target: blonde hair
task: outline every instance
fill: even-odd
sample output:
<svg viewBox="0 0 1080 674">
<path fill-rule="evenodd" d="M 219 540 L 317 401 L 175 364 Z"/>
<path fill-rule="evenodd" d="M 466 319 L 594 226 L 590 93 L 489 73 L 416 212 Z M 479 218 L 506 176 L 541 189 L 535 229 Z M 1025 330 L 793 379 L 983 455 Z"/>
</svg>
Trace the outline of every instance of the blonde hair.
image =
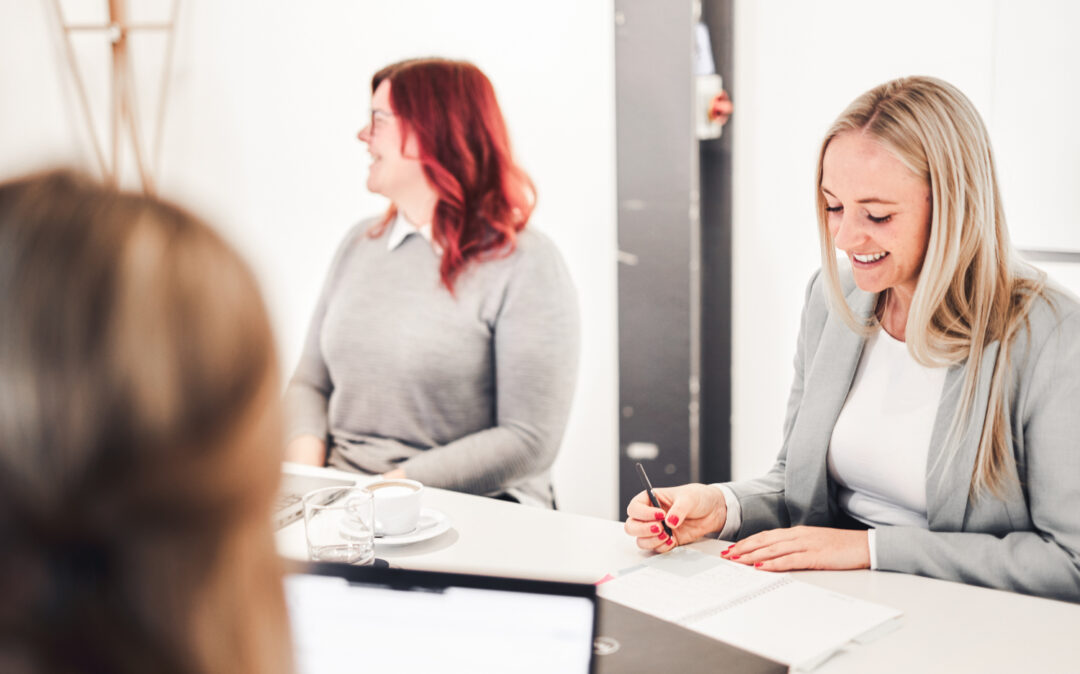
<svg viewBox="0 0 1080 674">
<path fill-rule="evenodd" d="M 0 597 L 0 659 L 25 672 L 111 671 L 122 672 L 286 672 L 292 665 L 280 569 L 269 516 L 278 481 L 281 451 L 275 347 L 257 284 L 245 264 L 211 229 L 182 210 L 157 200 L 106 188 L 79 174 L 60 170 L 0 185 L 0 397 Z"/>
<path fill-rule="evenodd" d="M 831 305 L 851 328 L 864 334 L 879 328 L 874 317 L 865 322 L 856 317 L 843 299 L 834 244 L 827 225 L 826 201 L 821 191 L 824 154 L 833 138 L 845 132 L 860 132 L 874 138 L 930 186 L 932 209 L 929 242 L 906 323 L 907 348 L 916 361 L 931 368 L 966 364 L 960 399 L 946 438 L 946 447 L 956 448 L 973 413 L 985 349 L 999 341 L 999 349 L 991 376 L 986 418 L 980 433 L 970 492 L 974 496 L 986 490 L 1000 496 L 1012 462 L 1005 411 L 1008 364 L 1013 337 L 1025 322 L 1033 300 L 1044 294 L 1046 277 L 1018 259 L 1009 241 L 988 133 L 975 107 L 959 90 L 944 81 L 929 77 L 906 77 L 884 83 L 856 98 L 831 126 L 822 143 L 817 166 L 817 205 L 822 262 Z M 955 450 L 942 453 L 953 457 Z"/>
</svg>

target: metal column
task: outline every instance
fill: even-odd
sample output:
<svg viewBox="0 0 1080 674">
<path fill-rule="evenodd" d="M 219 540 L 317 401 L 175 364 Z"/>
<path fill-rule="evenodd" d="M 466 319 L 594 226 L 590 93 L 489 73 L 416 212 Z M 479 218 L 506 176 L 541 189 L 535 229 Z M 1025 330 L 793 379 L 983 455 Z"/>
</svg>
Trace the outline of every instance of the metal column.
<svg viewBox="0 0 1080 674">
<path fill-rule="evenodd" d="M 729 473 L 730 403 L 730 206 L 716 200 L 730 197 L 729 151 L 723 138 L 700 147 L 695 135 L 694 27 L 700 13 L 708 23 L 715 10 L 692 0 L 615 0 L 618 233 L 619 248 L 620 514 L 628 500 L 641 489 L 632 464 L 642 461 L 656 486 L 726 479 Z M 699 190 L 699 151 L 708 171 L 706 189 Z M 714 45 L 714 54 L 730 53 L 728 34 L 723 45 Z M 722 75 L 731 58 L 715 59 Z M 730 1 L 715 3 L 730 14 Z M 713 181 L 727 182 L 728 190 L 718 189 Z M 710 232 L 703 232 L 703 215 Z"/>
<path fill-rule="evenodd" d="M 658 486 L 687 482 L 698 476 L 690 456 L 698 441 L 689 424 L 691 405 L 697 402 L 690 385 L 696 365 L 691 360 L 693 319 L 699 313 L 690 289 L 698 283 L 690 274 L 697 241 L 695 190 L 697 149 L 692 118 L 693 0 L 615 0 L 617 171 L 619 266 L 620 451 L 620 510 L 641 489 L 632 464 L 640 459 Z"/>
</svg>

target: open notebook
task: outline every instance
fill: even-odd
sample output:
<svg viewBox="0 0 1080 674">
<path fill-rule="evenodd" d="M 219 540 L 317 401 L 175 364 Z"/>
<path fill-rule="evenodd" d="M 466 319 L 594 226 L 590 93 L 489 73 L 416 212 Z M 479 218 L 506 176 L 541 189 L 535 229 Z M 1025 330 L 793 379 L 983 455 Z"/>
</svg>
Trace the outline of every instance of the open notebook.
<svg viewBox="0 0 1080 674">
<path fill-rule="evenodd" d="M 790 575 L 761 571 L 688 548 L 678 548 L 624 571 L 599 586 L 599 596 L 683 626 L 735 646 L 790 665 L 797 670 L 810 671 L 852 641 L 865 640 L 895 626 L 901 612 L 894 608 L 857 599 L 796 580 Z"/>
</svg>

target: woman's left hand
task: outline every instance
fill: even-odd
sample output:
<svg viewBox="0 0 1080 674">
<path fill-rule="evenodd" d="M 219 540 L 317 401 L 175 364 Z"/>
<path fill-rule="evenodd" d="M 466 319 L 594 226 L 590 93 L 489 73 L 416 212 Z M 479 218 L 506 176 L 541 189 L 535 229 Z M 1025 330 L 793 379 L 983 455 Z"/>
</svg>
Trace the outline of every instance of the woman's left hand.
<svg viewBox="0 0 1080 674">
<path fill-rule="evenodd" d="M 870 557 L 867 531 L 805 526 L 764 531 L 737 542 L 722 553 L 724 558 L 770 571 L 785 571 L 810 569 L 823 570 L 861 569 L 870 568 Z"/>
</svg>

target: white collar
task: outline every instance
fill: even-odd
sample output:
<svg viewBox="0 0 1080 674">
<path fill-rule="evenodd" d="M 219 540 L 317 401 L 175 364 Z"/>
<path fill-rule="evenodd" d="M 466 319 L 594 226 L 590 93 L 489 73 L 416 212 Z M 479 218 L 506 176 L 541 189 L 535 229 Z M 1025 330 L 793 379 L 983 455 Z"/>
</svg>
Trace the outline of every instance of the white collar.
<svg viewBox="0 0 1080 674">
<path fill-rule="evenodd" d="M 415 233 L 419 233 L 437 252 L 441 252 L 441 247 L 434 243 L 432 236 L 432 226 L 430 222 L 423 225 L 417 226 L 408 220 L 399 209 L 392 223 L 387 245 L 389 250 L 394 250 L 404 242 L 408 236 Z"/>
</svg>

